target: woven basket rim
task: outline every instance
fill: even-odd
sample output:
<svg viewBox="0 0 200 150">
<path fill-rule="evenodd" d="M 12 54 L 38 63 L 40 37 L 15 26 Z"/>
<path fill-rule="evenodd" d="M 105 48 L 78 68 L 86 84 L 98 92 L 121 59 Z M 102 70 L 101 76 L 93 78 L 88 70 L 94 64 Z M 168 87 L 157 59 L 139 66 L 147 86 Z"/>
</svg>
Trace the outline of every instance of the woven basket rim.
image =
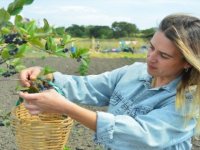
<svg viewBox="0 0 200 150">
<path fill-rule="evenodd" d="M 60 119 L 57 118 L 53 120 L 54 123 L 55 122 L 61 122 L 68 121 L 72 120 L 72 118 L 66 115 L 55 113 L 42 113 L 37 115 L 33 115 L 29 114 L 31 116 L 24 118 L 19 118 L 16 114 L 19 108 L 19 107 L 23 107 L 26 111 L 27 112 L 29 111 L 25 108 L 23 103 L 19 104 L 21 105 L 15 106 L 16 107 L 12 108 L 11 113 L 11 119 L 16 121 L 25 122 L 38 122 L 51 123 L 52 121 L 44 120 L 41 120 L 40 117 L 48 115 L 51 116 L 60 116 Z"/>
</svg>

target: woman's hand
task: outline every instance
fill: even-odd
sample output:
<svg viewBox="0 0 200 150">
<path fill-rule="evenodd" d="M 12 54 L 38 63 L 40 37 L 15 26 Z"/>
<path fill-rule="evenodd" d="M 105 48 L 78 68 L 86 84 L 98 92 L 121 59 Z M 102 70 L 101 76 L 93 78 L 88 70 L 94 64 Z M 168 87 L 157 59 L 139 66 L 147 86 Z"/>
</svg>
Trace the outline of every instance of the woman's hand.
<svg viewBox="0 0 200 150">
<path fill-rule="evenodd" d="M 31 83 L 31 81 L 35 80 L 38 76 L 40 73 L 42 69 L 42 67 L 41 67 L 35 66 L 37 67 L 32 67 L 22 70 L 19 75 L 20 82 L 22 85 L 26 87 L 30 87 Z"/>
<path fill-rule="evenodd" d="M 31 86 L 31 82 L 37 79 L 37 78 L 40 74 L 41 73 L 43 68 L 38 66 L 34 66 L 36 67 L 31 67 L 23 70 L 20 72 L 19 77 L 21 85 L 26 86 L 24 87 L 29 87 Z M 51 73 L 46 75 L 45 74 L 45 79 L 52 81 L 53 79 L 53 74 Z"/>
<path fill-rule="evenodd" d="M 40 113 L 45 112 L 59 113 L 64 114 L 66 110 L 66 107 L 67 103 L 71 103 L 69 101 L 64 98 L 66 97 L 64 97 L 58 93 L 53 89 L 51 89 L 40 93 L 36 93 L 32 94 L 20 92 L 19 96 L 23 98 L 25 100 L 24 104 L 27 109 L 29 110 L 30 114 L 35 115 Z"/>
<path fill-rule="evenodd" d="M 64 97 L 58 93 L 53 89 L 51 89 L 40 93 L 36 93 L 32 94 L 26 93 L 21 92 L 19 95 L 21 97 L 25 100 L 24 104 L 27 109 L 29 110 L 30 114 L 35 115 L 44 112 L 49 112 L 56 113 L 65 114 L 67 115 L 86 126 L 87 127 L 95 131 L 96 131 L 96 125 L 97 117 L 96 112 L 94 112 L 85 108 L 79 106 L 71 102 Z"/>
</svg>

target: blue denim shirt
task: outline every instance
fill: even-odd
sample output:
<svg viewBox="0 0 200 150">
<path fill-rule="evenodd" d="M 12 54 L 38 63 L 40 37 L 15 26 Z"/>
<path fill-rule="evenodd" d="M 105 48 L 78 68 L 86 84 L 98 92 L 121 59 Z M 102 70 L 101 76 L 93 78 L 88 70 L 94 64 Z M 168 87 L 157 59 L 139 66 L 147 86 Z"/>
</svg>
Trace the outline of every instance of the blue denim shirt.
<svg viewBox="0 0 200 150">
<path fill-rule="evenodd" d="M 54 73 L 55 82 L 64 92 L 66 97 L 70 100 L 77 103 L 98 106 L 108 106 L 108 112 L 97 112 L 97 127 L 94 140 L 96 143 L 103 144 L 106 149 L 121 150 L 191 150 L 191 138 L 194 132 L 194 128 L 196 124 L 195 120 L 192 120 L 185 124 L 183 115 L 176 110 L 175 105 L 176 89 L 177 85 L 181 79 L 181 76 L 166 85 L 158 88 L 152 88 L 151 85 L 152 77 L 147 72 L 147 67 L 146 63 L 134 63 L 134 64 L 97 75 L 81 76 L 64 75 L 58 72 Z"/>
</svg>

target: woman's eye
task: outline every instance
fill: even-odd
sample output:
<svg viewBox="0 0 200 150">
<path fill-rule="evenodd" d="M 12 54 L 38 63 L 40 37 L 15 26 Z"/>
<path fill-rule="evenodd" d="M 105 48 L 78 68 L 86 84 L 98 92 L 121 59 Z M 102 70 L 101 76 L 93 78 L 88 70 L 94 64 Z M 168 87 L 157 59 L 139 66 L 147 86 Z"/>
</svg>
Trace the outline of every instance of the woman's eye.
<svg viewBox="0 0 200 150">
<path fill-rule="evenodd" d="M 151 45 L 149 45 L 148 48 L 148 50 L 154 50 L 153 46 Z"/>
<path fill-rule="evenodd" d="M 168 55 L 164 54 L 160 54 L 162 58 L 167 59 L 169 58 Z"/>
</svg>

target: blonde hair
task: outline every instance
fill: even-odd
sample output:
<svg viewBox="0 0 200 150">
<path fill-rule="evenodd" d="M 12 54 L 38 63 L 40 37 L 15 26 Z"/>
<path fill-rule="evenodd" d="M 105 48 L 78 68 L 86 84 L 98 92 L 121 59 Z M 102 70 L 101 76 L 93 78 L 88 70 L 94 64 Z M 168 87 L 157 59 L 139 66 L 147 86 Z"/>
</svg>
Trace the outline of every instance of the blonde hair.
<svg viewBox="0 0 200 150">
<path fill-rule="evenodd" d="M 198 122 L 196 127 L 197 131 L 200 131 L 200 22 L 199 18 L 192 16 L 184 14 L 173 14 L 164 18 L 161 22 L 159 26 L 159 30 L 163 32 L 167 38 L 171 40 L 180 51 L 183 54 L 184 58 L 191 66 L 188 71 L 183 71 L 183 74 L 181 82 L 178 87 L 177 89 L 176 100 L 176 107 L 180 110 L 185 113 L 184 115 L 186 116 L 186 120 L 189 120 L 194 117 L 197 117 Z M 185 93 L 186 94 L 187 92 L 192 93 L 193 97 L 191 102 L 187 102 Z"/>
</svg>

